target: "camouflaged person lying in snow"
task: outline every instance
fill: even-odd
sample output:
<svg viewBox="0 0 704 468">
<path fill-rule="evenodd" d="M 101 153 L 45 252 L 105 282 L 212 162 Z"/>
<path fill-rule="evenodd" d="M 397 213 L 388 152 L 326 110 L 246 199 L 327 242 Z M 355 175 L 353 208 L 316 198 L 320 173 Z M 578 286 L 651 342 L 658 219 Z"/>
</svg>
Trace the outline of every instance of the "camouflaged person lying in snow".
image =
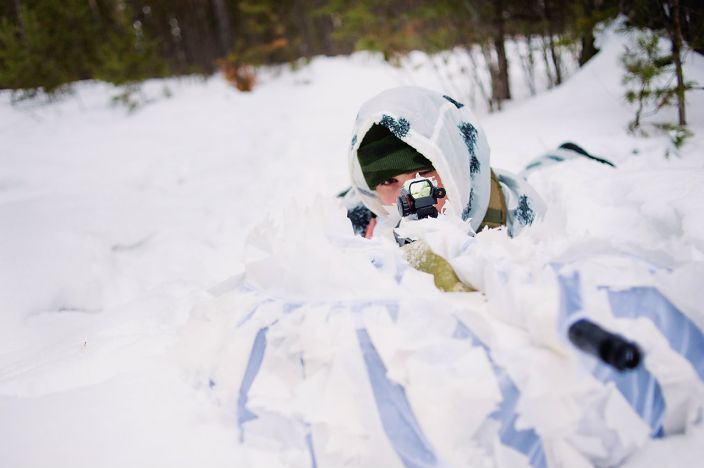
<svg viewBox="0 0 704 468">
<path fill-rule="evenodd" d="M 623 242 L 568 238 L 562 231 L 543 239 L 549 221 L 513 237 L 543 213 L 542 203 L 522 179 L 501 171 L 491 172 L 487 142 L 473 115 L 465 107 L 439 94 L 416 88 L 401 88 L 385 92 L 364 105 L 358 118 L 349 159 L 354 188 L 343 199 L 351 204 L 360 203 L 376 216 L 374 223 L 358 208 L 350 211 L 359 233 L 375 237 L 369 240 L 353 236 L 336 200 L 319 200 L 302 211 L 295 203 L 276 220 L 266 219 L 254 227 L 245 241 L 242 272 L 211 291 L 214 298 L 196 309 L 180 349 L 197 385 L 207 390 L 236 426 L 245 466 L 369 466 L 402 467 L 495 466 L 499 468 L 615 466 L 644 447 L 652 439 L 704 428 L 704 313 L 697 295 L 704 272 L 704 262 L 662 262 L 662 253 L 629 249 Z M 639 344 L 645 356 L 640 365 L 621 371 L 617 363 L 574 351 L 571 329 L 588 320 Z M 447 193 L 437 205 L 445 215 L 396 225 L 395 192 L 407 174 L 433 175 Z M 438 255 L 416 255 L 441 284 L 441 289 L 456 290 L 462 283 L 475 285 L 482 293 L 445 293 L 437 289 L 430 278 L 411 267 L 395 244 L 394 231 L 403 239 L 415 232 L 417 240 L 403 249 L 417 249 L 423 242 Z M 568 146 L 530 165 L 532 169 L 580 155 Z M 470 236 L 483 226 L 507 226 Z M 595 164 L 596 173 L 616 172 Z M 449 268 L 439 275 L 437 265 Z"/>
<path fill-rule="evenodd" d="M 586 158 L 613 166 L 610 162 L 593 156 L 574 143 L 565 143 L 556 150 L 534 159 L 519 176 L 491 167 L 487 139 L 475 116 L 467 107 L 450 97 L 418 87 L 400 87 L 383 92 L 363 104 L 357 116 L 349 154 L 349 167 L 353 187 L 341 194 L 356 234 L 369 238 L 381 236 L 394 237 L 404 249 L 406 258 L 414 268 L 433 274 L 437 288 L 447 291 L 474 290 L 460 281 L 450 266 L 423 243 L 400 237 L 397 229 L 407 220 L 415 217 L 402 218 L 396 203 L 404 186 L 419 178 L 427 178 L 444 190 L 434 206 L 438 213 L 456 217 L 468 223 L 468 236 L 483 229 L 505 227 L 511 238 L 544 214 L 546 205 L 524 178 L 528 172 L 562 161 L 578 158 Z"/>
</svg>

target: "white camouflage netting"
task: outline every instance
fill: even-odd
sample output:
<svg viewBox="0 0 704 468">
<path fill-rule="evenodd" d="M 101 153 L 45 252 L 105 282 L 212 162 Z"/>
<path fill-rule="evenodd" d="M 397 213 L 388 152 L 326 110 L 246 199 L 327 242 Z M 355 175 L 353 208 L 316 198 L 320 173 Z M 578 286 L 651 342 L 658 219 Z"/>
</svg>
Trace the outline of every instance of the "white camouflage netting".
<svg viewBox="0 0 704 468">
<path fill-rule="evenodd" d="M 434 287 L 432 277 L 409 268 L 392 242 L 354 238 L 340 208 L 320 199 L 311 207 L 290 206 L 280 220 L 260 224 L 249 236 L 245 274 L 216 290 L 214 300 L 198 307 L 183 345 L 184 359 L 196 382 L 209 386 L 213 396 L 231 416 L 244 447 L 275 453 L 285 466 L 568 466 L 612 465 L 621 462 L 652 437 L 681 432 L 701 418 L 704 339 L 700 330 L 702 315 L 687 315 L 648 286 L 669 283 L 668 293 L 677 299 L 693 287 L 692 272 L 701 273 L 701 266 L 668 269 L 594 241 L 558 255 L 531 235 L 510 240 L 504 230 L 481 233 L 476 239 L 465 236 L 462 226 L 443 218 L 418 222 L 414 232 L 449 260 L 462 277 L 488 293 L 441 293 Z M 585 314 L 610 330 L 636 340 L 646 353 L 645 366 L 620 375 L 571 347 L 563 335 L 567 325 Z M 638 308 L 645 318 L 628 316 L 629 307 Z M 642 292 L 655 295 L 642 302 Z"/>
</svg>

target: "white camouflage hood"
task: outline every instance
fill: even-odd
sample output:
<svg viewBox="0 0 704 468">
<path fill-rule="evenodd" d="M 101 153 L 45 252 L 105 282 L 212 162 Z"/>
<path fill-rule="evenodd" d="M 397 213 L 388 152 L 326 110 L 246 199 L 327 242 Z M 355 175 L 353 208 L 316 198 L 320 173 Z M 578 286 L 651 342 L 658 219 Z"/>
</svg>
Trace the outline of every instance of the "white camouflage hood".
<svg viewBox="0 0 704 468">
<path fill-rule="evenodd" d="M 349 167 L 352 184 L 364 204 L 379 217 L 386 218 L 389 214 L 372 189 L 367 185 L 358 160 L 357 149 L 372 125 L 379 124 L 389 129 L 393 134 L 418 151 L 432 163 L 442 181 L 447 193 L 446 214 L 455 215 L 466 221 L 470 219 L 471 228 L 477 230 L 487 210 L 490 192 L 490 179 L 489 148 L 485 135 L 473 113 L 464 105 L 447 96 L 419 87 L 406 86 L 387 90 L 374 97 L 362 105 L 355 122 L 349 158 Z"/>
</svg>

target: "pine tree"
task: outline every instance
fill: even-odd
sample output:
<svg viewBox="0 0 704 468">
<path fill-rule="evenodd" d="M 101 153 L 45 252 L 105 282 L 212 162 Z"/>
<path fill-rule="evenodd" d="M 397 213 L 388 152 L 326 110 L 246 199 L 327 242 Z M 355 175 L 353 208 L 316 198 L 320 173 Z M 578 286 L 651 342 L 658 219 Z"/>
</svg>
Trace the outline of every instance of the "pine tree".
<svg viewBox="0 0 704 468">
<path fill-rule="evenodd" d="M 15 90 L 18 97 L 34 95 L 41 91 L 53 96 L 68 88 L 73 81 L 96 78 L 118 84 L 139 81 L 152 76 L 163 76 L 166 72 L 163 62 L 158 58 L 153 41 L 145 35 L 140 22 L 126 3 L 121 0 L 90 1 L 80 0 L 36 0 L 29 2 L 15 2 L 21 4 L 16 17 L 5 16 L 0 19 L 0 87 Z"/>
<path fill-rule="evenodd" d="M 91 71 L 94 78 L 118 85 L 131 84 L 153 77 L 165 76 L 167 72 L 166 64 L 157 54 L 155 42 L 145 36 L 141 20 L 134 20 L 134 15 L 128 6 L 124 5 L 113 12 L 110 25 L 103 41 L 96 45 L 96 59 Z"/>
<path fill-rule="evenodd" d="M 88 3 L 78 0 L 67 0 L 63 2 L 53 2 L 49 0 L 40 0 L 28 5 L 21 5 L 15 21 L 5 17 L 0 23 L 0 87 L 16 90 L 25 89 L 24 95 L 32 95 L 41 90 L 51 93 L 59 91 L 66 83 L 90 77 L 90 67 L 95 59 L 95 48 L 93 44 L 98 42 L 101 33 L 91 18 Z"/>
<path fill-rule="evenodd" d="M 654 115 L 661 109 L 672 104 L 679 94 L 679 86 L 670 84 L 675 73 L 672 56 L 664 52 L 660 44 L 660 37 L 657 32 L 642 30 L 638 34 L 634 45 L 628 46 L 621 57 L 621 61 L 625 69 L 623 81 L 627 88 L 625 97 L 628 102 L 637 106 L 634 118 L 629 124 L 629 130 L 633 132 L 642 127 L 642 117 L 646 115 Z M 680 123 L 676 125 L 661 122 L 658 127 L 668 132 L 676 146 L 680 146 L 689 133 L 685 126 Z M 685 88 L 691 88 L 693 83 L 687 83 Z"/>
</svg>

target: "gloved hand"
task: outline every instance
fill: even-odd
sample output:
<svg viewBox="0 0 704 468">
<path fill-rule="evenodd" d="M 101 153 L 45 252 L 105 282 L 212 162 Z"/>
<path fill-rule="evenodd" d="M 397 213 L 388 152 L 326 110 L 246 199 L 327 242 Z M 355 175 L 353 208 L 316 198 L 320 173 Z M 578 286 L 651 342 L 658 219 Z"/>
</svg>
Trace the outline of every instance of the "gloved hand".
<svg viewBox="0 0 704 468">
<path fill-rule="evenodd" d="M 435 284 L 438 289 L 447 292 L 472 292 L 477 290 L 461 282 L 451 265 L 442 257 L 434 253 L 424 241 L 419 240 L 405 245 L 402 248 L 406 261 L 414 268 L 420 271 L 433 275 Z"/>
</svg>

